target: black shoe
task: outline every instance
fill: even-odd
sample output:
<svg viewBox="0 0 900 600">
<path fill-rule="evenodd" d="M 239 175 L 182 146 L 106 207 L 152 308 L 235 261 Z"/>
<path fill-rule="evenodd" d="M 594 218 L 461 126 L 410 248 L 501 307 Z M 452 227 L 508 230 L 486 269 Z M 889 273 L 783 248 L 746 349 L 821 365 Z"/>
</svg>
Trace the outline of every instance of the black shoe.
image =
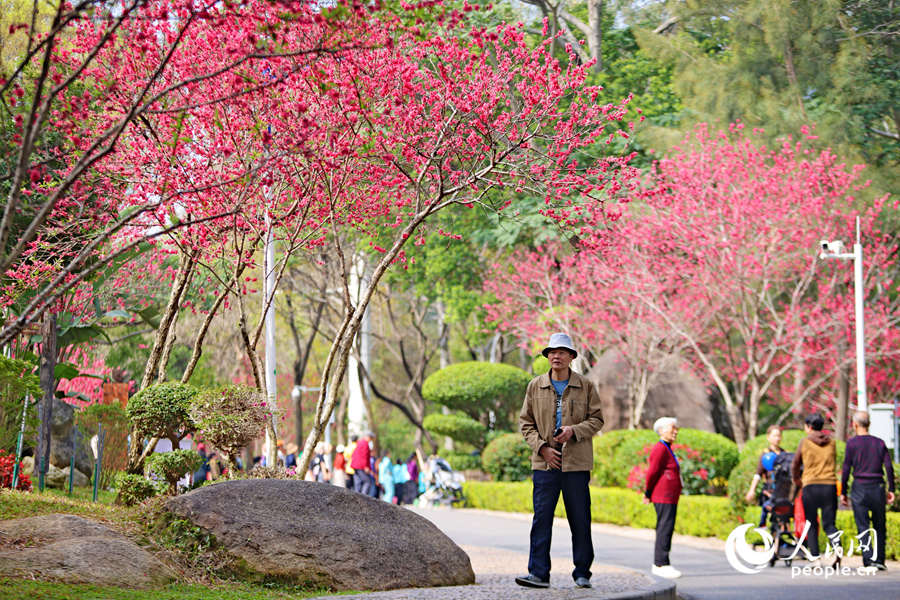
<svg viewBox="0 0 900 600">
<path fill-rule="evenodd" d="M 885 571 L 888 569 L 887 568 L 883 563 L 873 562 L 869 564 L 871 565 L 870 566 L 876 567 L 876 568 L 881 571 Z"/>
<path fill-rule="evenodd" d="M 591 582 L 587 578 L 583 577 L 575 578 L 575 585 L 580 588 L 591 588 L 592 586 Z"/>
<path fill-rule="evenodd" d="M 533 574 L 529 574 L 526 576 L 515 578 L 515 582 L 519 585 L 524 587 L 541 588 L 548 588 L 550 585 L 549 581 L 545 581 Z"/>
</svg>

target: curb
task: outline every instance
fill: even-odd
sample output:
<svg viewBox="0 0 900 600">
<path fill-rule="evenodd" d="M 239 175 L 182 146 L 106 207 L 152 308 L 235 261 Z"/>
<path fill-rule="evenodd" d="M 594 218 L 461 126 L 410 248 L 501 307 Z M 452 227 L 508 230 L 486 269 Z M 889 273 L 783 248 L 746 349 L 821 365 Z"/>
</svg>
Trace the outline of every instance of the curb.
<svg viewBox="0 0 900 600">
<path fill-rule="evenodd" d="M 649 588 L 645 588 L 637 591 L 619 592 L 603 597 L 612 600 L 678 600 L 677 591 L 675 582 L 646 572 L 617 565 L 616 564 L 615 569 L 630 571 L 644 576 L 653 580 L 654 582 Z"/>
</svg>

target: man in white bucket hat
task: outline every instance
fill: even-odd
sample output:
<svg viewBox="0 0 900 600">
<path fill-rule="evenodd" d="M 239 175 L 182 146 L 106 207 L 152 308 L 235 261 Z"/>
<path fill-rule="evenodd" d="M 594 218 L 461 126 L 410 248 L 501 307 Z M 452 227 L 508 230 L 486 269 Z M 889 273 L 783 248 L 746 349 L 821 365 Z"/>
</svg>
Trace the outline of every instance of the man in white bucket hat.
<svg viewBox="0 0 900 600">
<path fill-rule="evenodd" d="M 604 422 L 599 395 L 594 385 L 586 378 L 570 370 L 570 364 L 578 356 L 570 336 L 564 333 L 554 333 L 542 354 L 550 361 L 550 371 L 537 377 L 529 383 L 519 421 L 522 434 L 532 450 L 534 519 L 532 524 L 528 575 L 516 578 L 516 583 L 524 587 L 545 588 L 550 586 L 550 546 L 555 507 L 562 492 L 572 537 L 575 585 L 582 588 L 590 588 L 591 566 L 594 556 L 591 534 L 590 494 L 588 485 L 593 467 L 592 437 L 600 430 Z"/>
</svg>

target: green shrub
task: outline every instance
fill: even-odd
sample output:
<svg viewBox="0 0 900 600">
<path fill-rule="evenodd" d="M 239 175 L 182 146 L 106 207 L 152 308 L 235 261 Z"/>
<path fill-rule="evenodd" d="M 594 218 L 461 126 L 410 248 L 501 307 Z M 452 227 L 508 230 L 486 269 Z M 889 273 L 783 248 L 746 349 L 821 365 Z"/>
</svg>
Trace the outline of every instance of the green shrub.
<svg viewBox="0 0 900 600">
<path fill-rule="evenodd" d="M 489 413 L 494 412 L 496 430 L 514 430 L 530 378 L 528 373 L 518 368 L 501 363 L 465 362 L 451 365 L 434 373 L 423 384 L 422 395 L 427 400 L 454 410 L 463 411 L 473 419 L 487 425 L 489 421 Z"/>
<path fill-rule="evenodd" d="M 523 481 L 532 475 L 532 465 L 531 461 L 532 451 L 520 434 L 510 433 L 499 436 L 495 439 L 485 448 L 482 459 L 482 466 L 485 471 L 493 476 L 495 481 Z"/>
<path fill-rule="evenodd" d="M 482 457 L 479 455 L 474 455 L 456 452 L 446 452 L 441 455 L 450 465 L 453 469 L 458 471 L 473 470 L 482 470 Z"/>
<path fill-rule="evenodd" d="M 480 451 L 485 447 L 485 436 L 488 430 L 486 426 L 466 415 L 454 414 L 447 415 L 441 414 L 432 414 L 425 417 L 423 421 L 423 427 L 436 435 L 450 437 L 455 441 L 470 444 Z"/>
<path fill-rule="evenodd" d="M 685 428 L 680 430 L 676 444 L 682 448 L 675 451 L 681 464 L 687 491 L 692 494 L 707 493 L 723 494 L 728 484 L 728 476 L 738 461 L 738 452 L 735 444 L 720 434 Z M 659 436 L 649 430 L 616 430 L 602 434 L 594 443 L 594 461 L 593 478 L 596 485 L 608 487 L 631 487 L 636 490 L 643 485 L 642 473 L 645 469 L 650 447 L 659 440 Z"/>
<path fill-rule="evenodd" d="M 146 461 L 146 465 L 149 470 L 166 481 L 169 485 L 169 493 L 174 496 L 177 492 L 177 484 L 184 476 L 197 470 L 201 465 L 203 460 L 199 453 L 192 450 L 180 449 L 168 452 L 156 453 L 149 456 Z"/>
<path fill-rule="evenodd" d="M 740 453 L 739 460 L 742 461 L 749 456 L 755 457 L 757 461 L 768 446 L 768 442 L 765 432 L 747 441 Z M 782 438 L 781 447 L 788 452 L 795 452 L 800 440 L 806 436 L 805 432 L 801 430 L 782 430 Z"/>
<path fill-rule="evenodd" d="M 11 454 L 15 455 L 18 437 L 22 424 L 24 403 L 26 395 L 30 395 L 33 399 L 29 403 L 25 421 L 25 439 L 31 439 L 35 437 L 39 421 L 37 417 L 37 401 L 42 395 L 38 377 L 31 372 L 34 367 L 26 361 L 8 358 L 0 353 L 0 449 L 5 450 Z"/>
<path fill-rule="evenodd" d="M 158 494 L 159 490 L 156 484 L 144 476 L 133 474 L 121 473 L 116 480 L 116 487 L 118 491 L 118 501 L 122 502 L 125 506 L 132 506 L 141 502 Z"/>
<path fill-rule="evenodd" d="M 190 407 L 190 415 L 202 437 L 216 448 L 223 452 L 229 465 L 229 477 L 237 473 L 236 457 L 243 448 L 259 435 L 261 429 L 265 427 L 268 418 L 272 418 L 268 405 L 268 398 L 265 393 L 248 386 L 235 385 L 212 389 L 205 389 L 195 397 Z"/>
<path fill-rule="evenodd" d="M 126 408 L 126 415 L 138 436 L 166 438 L 172 441 L 174 447 L 178 447 L 178 442 L 195 429 L 195 425 L 188 412 L 192 401 L 199 391 L 194 387 L 175 382 L 168 382 L 146 388 L 130 399 Z"/>
<path fill-rule="evenodd" d="M 532 363 L 531 367 L 532 373 L 536 376 L 550 371 L 550 367 L 549 360 L 545 357 L 543 355 L 539 355 Z"/>
<path fill-rule="evenodd" d="M 630 441 L 629 450 L 635 454 L 648 444 L 655 443 L 660 438 L 650 430 L 641 430 L 615 430 L 604 433 L 594 438 L 593 443 L 594 468 L 592 474 L 595 485 L 603 487 L 626 487 L 628 476 L 633 466 L 629 461 L 620 460 L 619 456 L 624 456 L 619 450 L 626 441 Z"/>
</svg>

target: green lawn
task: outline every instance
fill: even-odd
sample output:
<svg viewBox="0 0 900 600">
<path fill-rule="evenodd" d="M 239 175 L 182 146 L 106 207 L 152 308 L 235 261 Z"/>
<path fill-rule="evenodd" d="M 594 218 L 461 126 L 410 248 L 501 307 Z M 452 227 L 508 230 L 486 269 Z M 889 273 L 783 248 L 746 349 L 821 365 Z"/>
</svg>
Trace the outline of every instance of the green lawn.
<svg viewBox="0 0 900 600">
<path fill-rule="evenodd" d="M 282 589 L 272 589 L 246 584 L 229 584 L 225 583 L 213 585 L 189 584 L 176 584 L 153 590 L 138 590 L 107 587 L 40 582 L 0 578 L 0 586 L 4 600 L 191 600 L 279 600 L 308 598 L 330 593 L 324 590 Z"/>
</svg>

